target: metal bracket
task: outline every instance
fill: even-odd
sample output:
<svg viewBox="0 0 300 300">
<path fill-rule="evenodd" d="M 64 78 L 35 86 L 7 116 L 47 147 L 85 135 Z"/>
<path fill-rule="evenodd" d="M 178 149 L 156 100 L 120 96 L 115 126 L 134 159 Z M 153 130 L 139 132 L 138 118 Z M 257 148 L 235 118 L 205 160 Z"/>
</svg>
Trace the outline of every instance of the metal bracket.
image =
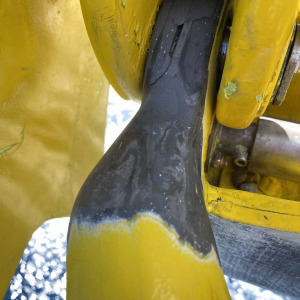
<svg viewBox="0 0 300 300">
<path fill-rule="evenodd" d="M 300 63 L 300 24 L 296 24 L 295 29 L 294 41 L 290 53 L 281 81 L 281 83 L 276 94 L 273 101 L 272 100 L 272 104 L 277 106 L 281 105 L 284 99 L 288 89 L 291 81 L 292 81 L 294 75 L 299 71 Z"/>
</svg>

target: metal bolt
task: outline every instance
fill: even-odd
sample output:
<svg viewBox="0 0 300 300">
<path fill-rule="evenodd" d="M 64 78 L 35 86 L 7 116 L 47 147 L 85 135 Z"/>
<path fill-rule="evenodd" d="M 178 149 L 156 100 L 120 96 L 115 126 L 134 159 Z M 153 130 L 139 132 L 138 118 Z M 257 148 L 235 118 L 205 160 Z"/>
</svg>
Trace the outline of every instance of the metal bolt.
<svg viewBox="0 0 300 300">
<path fill-rule="evenodd" d="M 222 169 L 223 167 L 227 165 L 227 161 L 226 160 L 221 154 L 217 153 L 216 153 L 213 158 L 212 163 L 211 161 L 211 166 L 218 169 Z"/>
<path fill-rule="evenodd" d="M 239 190 L 241 190 L 254 193 L 259 193 L 258 188 L 256 183 L 244 183 L 239 186 Z"/>
<path fill-rule="evenodd" d="M 239 167 L 246 167 L 248 163 L 248 158 L 249 156 L 247 147 L 246 147 L 242 145 L 236 145 L 234 148 L 233 152 L 232 154 L 234 159 L 234 163 Z"/>
</svg>

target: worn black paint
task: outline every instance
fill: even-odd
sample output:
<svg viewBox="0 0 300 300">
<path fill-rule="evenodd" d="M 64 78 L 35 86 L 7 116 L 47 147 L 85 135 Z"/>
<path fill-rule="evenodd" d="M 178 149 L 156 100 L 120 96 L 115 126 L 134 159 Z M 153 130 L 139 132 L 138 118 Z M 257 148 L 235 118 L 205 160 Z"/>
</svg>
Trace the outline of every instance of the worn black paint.
<svg viewBox="0 0 300 300">
<path fill-rule="evenodd" d="M 210 219 L 216 240 L 222 266 L 225 274 L 231 277 L 264 287 L 286 295 L 300 299 L 300 234 L 264 228 L 256 226 L 230 221 L 216 216 L 210 215 Z"/>
<path fill-rule="evenodd" d="M 182 240 L 187 242 L 204 254 L 209 253 L 215 243 L 205 206 L 201 181 L 202 121 L 204 111 L 208 76 L 208 64 L 222 6 L 224 0 L 164 0 L 158 15 L 147 60 L 143 90 L 143 104 L 135 117 L 101 160 L 86 181 L 79 194 L 72 213 L 71 222 L 76 221 L 97 223 L 108 217 L 129 219 L 141 212 L 154 212 L 176 230 Z"/>
<path fill-rule="evenodd" d="M 208 63 L 222 2 L 217 0 L 206 1 L 178 0 L 165 0 L 158 15 L 148 56 L 143 93 L 143 104 L 139 112 L 92 172 L 80 192 L 72 212 L 71 221 L 98 223 L 107 217 L 117 217 L 129 219 L 141 212 L 152 211 L 160 215 L 169 225 L 174 227 L 182 240 L 188 242 L 197 250 L 205 254 L 209 252 L 214 241 L 204 205 L 201 181 L 202 122 L 208 73 Z M 300 296 L 300 253 L 299 234 L 287 233 L 234 222 L 214 216 L 210 216 L 223 268 L 227 275 L 296 297 Z"/>
</svg>

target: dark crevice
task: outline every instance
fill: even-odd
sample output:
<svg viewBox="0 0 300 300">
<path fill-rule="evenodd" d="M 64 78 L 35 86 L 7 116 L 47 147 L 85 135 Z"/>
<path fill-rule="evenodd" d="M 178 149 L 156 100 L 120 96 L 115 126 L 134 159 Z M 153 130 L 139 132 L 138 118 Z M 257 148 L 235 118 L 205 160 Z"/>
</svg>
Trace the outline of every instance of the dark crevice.
<svg viewBox="0 0 300 300">
<path fill-rule="evenodd" d="M 179 39 L 183 28 L 184 24 L 180 24 L 182 25 L 178 25 L 177 28 L 174 39 L 173 40 L 169 53 L 169 55 L 172 59 L 174 53 Z"/>
</svg>

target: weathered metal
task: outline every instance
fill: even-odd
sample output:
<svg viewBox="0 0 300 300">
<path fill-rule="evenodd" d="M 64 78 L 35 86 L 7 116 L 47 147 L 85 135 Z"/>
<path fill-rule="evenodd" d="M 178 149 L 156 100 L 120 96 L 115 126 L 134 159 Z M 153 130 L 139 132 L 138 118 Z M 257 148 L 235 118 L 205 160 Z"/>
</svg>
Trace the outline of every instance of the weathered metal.
<svg viewBox="0 0 300 300">
<path fill-rule="evenodd" d="M 245 129 L 234 129 L 223 126 L 217 122 L 214 125 L 210 139 L 207 159 L 210 166 L 221 168 L 225 165 L 220 163 L 226 155 L 230 155 L 238 167 L 247 168 L 247 172 L 256 173 L 267 176 L 272 176 L 291 181 L 300 182 L 300 124 L 268 117 L 261 117 L 256 124 L 255 122 Z"/>
<path fill-rule="evenodd" d="M 208 76 L 208 65 L 222 7 L 224 1 L 174 0 L 164 0 L 155 25 L 146 66 L 142 106 L 134 118 L 108 151 L 90 175 L 79 193 L 71 216 L 68 246 L 67 268 L 68 274 L 68 297 L 72 299 L 164 299 L 176 298 L 181 299 L 228 299 L 229 295 L 216 254 L 216 248 L 206 209 L 202 181 L 203 118 L 205 110 Z"/>
<path fill-rule="evenodd" d="M 163 189 L 174 179 L 168 174 L 175 174 L 189 190 L 194 186 L 210 215 L 224 269 L 228 275 L 268 287 L 295 296 L 299 294 L 298 276 L 300 267 L 299 262 L 300 202 L 300 184 L 268 176 L 259 177 L 237 174 L 235 187 L 231 181 L 233 163 L 219 152 L 212 158 L 217 180 L 213 183 L 204 171 L 203 162 L 206 156 L 207 141 L 215 115 L 216 90 L 218 89 L 217 72 L 218 55 L 224 28 L 228 25 L 228 17 L 235 20 L 231 27 L 230 45 L 223 76 L 227 99 L 222 109 L 217 103 L 217 116 L 239 128 L 246 126 L 256 114 L 262 114 L 276 84 L 292 36 L 291 32 L 299 6 L 295 1 L 250 1 L 229 1 L 218 28 L 211 54 L 201 61 L 200 53 L 188 57 L 179 67 L 194 72 L 193 76 L 183 76 L 169 89 L 159 88 L 156 94 L 165 93 L 168 97 L 157 97 L 162 103 L 149 113 L 154 118 L 151 141 L 142 134 L 145 128 L 137 126 L 135 133 L 141 133 L 139 143 L 126 151 L 123 143 L 116 144 L 113 148 L 120 147 L 118 155 L 109 155 L 111 169 L 127 155 L 129 162 L 120 176 L 127 182 L 136 177 L 131 161 L 133 153 L 142 160 L 150 147 L 150 163 L 140 170 L 141 174 L 151 173 L 155 185 L 145 184 L 146 189 L 154 186 Z M 0 5 L 1 22 L 1 96 L 0 135 L 1 202 L 0 219 L 2 226 L 0 240 L 5 245 L 0 252 L 1 275 L 0 292 L 4 293 L 26 243 L 34 229 L 46 219 L 67 214 L 81 182 L 102 153 L 107 91 L 107 83 L 98 67 L 83 25 L 78 1 L 50 1 L 38 2 L 27 1 L 7 2 Z M 134 1 L 87 0 L 82 2 L 85 21 L 96 54 L 110 81 L 123 97 L 139 98 L 141 94 L 145 63 L 152 30 L 160 0 Z M 215 253 L 202 258 L 187 244 L 193 239 L 194 232 L 185 234 L 191 227 L 207 222 L 198 216 L 181 223 L 180 209 L 186 212 L 185 207 L 178 204 L 173 198 L 173 205 L 155 207 L 165 217 L 173 213 L 174 228 L 167 228 L 159 216 L 141 213 L 131 221 L 120 219 L 116 228 L 114 222 L 107 224 L 106 243 L 119 230 L 130 245 L 129 234 L 148 237 L 149 244 L 143 248 L 157 256 L 167 257 L 169 274 L 181 276 L 177 286 L 182 287 L 182 276 L 187 282 L 199 279 L 198 273 L 190 272 L 190 260 L 177 259 L 179 251 L 185 258 L 197 257 L 198 267 L 208 258 L 214 260 L 217 273 L 221 274 Z M 177 115 L 173 112 L 187 106 L 176 106 L 180 101 L 174 96 L 169 104 L 167 100 L 179 89 L 188 89 L 203 69 L 207 69 L 207 87 L 204 106 L 197 117 L 197 128 L 191 126 L 180 136 L 182 128 L 178 125 L 183 120 L 188 124 L 194 117 L 193 112 L 182 109 Z M 73 274 L 69 272 L 68 281 L 74 276 L 83 279 L 83 270 L 90 268 L 86 284 L 99 286 L 97 264 L 84 265 L 85 253 L 91 253 L 90 257 L 106 257 L 107 253 L 117 254 L 114 242 L 107 247 L 90 247 L 96 228 L 86 228 L 73 249 L 76 255 L 83 254 L 83 259 L 73 260 L 80 272 Z M 188 45 L 189 39 L 181 39 L 186 33 L 183 23 L 178 23 L 172 34 L 156 36 L 158 44 L 167 55 L 158 57 L 149 52 L 157 68 L 150 77 L 155 78 L 149 88 L 154 89 L 158 81 L 166 79 L 165 69 L 170 69 L 168 54 L 175 62 L 177 46 L 184 42 Z M 170 171 L 166 166 L 170 163 L 168 155 L 158 155 L 156 151 L 172 148 L 184 157 L 182 139 L 195 142 L 192 147 L 201 148 L 194 166 L 194 177 L 185 177 L 180 168 L 179 174 Z M 284 103 L 279 107 L 269 106 L 266 112 L 269 116 L 287 119 L 291 122 L 300 122 L 300 75 L 292 77 Z M 140 241 L 138 237 L 129 264 L 123 264 L 135 279 L 144 277 L 147 272 L 136 273 L 132 266 L 142 255 L 137 255 Z M 131 190 L 133 202 L 140 196 L 142 203 L 152 208 L 154 203 L 145 201 L 147 194 L 140 191 L 142 181 L 133 181 Z M 254 134 L 236 139 L 236 144 L 252 149 Z M 119 191 L 118 182 L 108 171 L 108 179 L 99 179 Z M 172 115 L 180 121 L 169 128 L 159 123 Z M 239 162 L 245 163 L 250 154 L 235 150 L 236 158 L 243 158 Z M 184 104 L 195 108 L 200 98 L 192 96 Z M 177 145 L 170 137 L 169 129 L 178 132 Z M 104 189 L 87 191 L 87 195 L 101 191 L 104 196 L 111 195 Z M 84 216 L 94 216 L 98 213 L 93 206 Z M 254 183 L 260 189 L 258 194 L 235 189 L 255 190 Z M 180 260 L 180 267 L 189 266 L 180 275 L 177 264 Z M 148 245 L 154 245 L 152 249 L 165 249 L 161 252 L 149 251 Z M 184 243 L 171 244 L 169 239 L 179 241 L 185 238 Z M 144 125 L 142 115 L 134 123 Z M 195 209 L 189 204 L 189 211 L 197 212 L 198 202 Z M 125 184 L 124 191 L 130 190 L 130 184 Z M 72 292 L 76 294 L 78 286 L 74 285 Z M 118 195 L 120 200 L 124 195 L 122 190 Z M 110 261 L 119 262 L 115 255 Z M 133 287 L 121 282 L 124 288 Z M 169 249 L 177 249 L 171 256 Z M 224 42 L 222 56 L 227 47 Z M 153 266 L 150 255 L 149 268 Z M 109 164 L 107 156 L 103 164 Z M 160 168 L 165 171 L 155 173 Z M 158 191 L 154 195 L 158 201 Z M 151 148 L 152 140 L 156 146 Z M 241 85 L 235 84 L 235 78 Z M 134 150 L 141 150 L 137 155 Z M 130 278 L 127 272 L 125 278 Z"/>
<path fill-rule="evenodd" d="M 267 117 L 261 117 L 258 123 L 258 127 L 248 166 L 248 170 L 252 172 L 275 177 L 300 183 L 300 124 Z"/>
<path fill-rule="evenodd" d="M 291 49 L 283 75 L 280 82 L 280 85 L 272 103 L 274 105 L 281 105 L 285 97 L 290 84 L 293 78 L 298 71 L 300 66 L 300 24 L 296 24 L 298 25 L 295 25 L 295 32 Z"/>
<path fill-rule="evenodd" d="M 107 0 L 81 0 L 81 5 L 84 19 L 89 37 L 101 67 L 110 83 L 123 99 L 141 99 L 145 65 L 151 38 L 152 31 L 155 21 L 157 12 L 162 0 L 146 0 L 142 1 L 138 0 L 121 0 L 117 1 Z"/>
</svg>

